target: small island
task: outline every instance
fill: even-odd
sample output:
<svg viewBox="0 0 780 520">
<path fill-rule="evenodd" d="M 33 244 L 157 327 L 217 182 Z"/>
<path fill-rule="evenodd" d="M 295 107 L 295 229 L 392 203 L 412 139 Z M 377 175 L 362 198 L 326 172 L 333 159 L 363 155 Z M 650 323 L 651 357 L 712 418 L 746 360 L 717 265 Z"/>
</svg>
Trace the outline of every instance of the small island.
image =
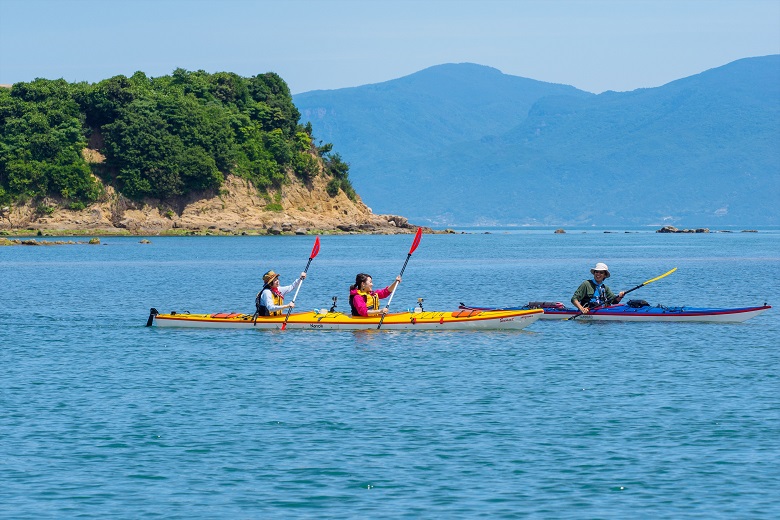
<svg viewBox="0 0 780 520">
<path fill-rule="evenodd" d="M 682 230 L 670 225 L 668 225 L 656 230 L 656 233 L 708 233 L 710 232 L 709 228 L 694 228 L 690 229 L 686 228 Z"/>
<path fill-rule="evenodd" d="M 709 233 L 711 232 L 709 228 L 687 228 L 679 229 L 673 226 L 668 225 L 656 230 L 656 233 Z M 743 233 L 757 233 L 757 230 L 742 230 Z M 725 233 L 730 233 L 733 231 L 725 230 L 721 230 L 718 232 Z"/>
<path fill-rule="evenodd" d="M 212 74 L 178 69 L 168 76 L 149 78 L 143 72 L 110 78 L 94 84 L 41 79 L 0 88 L 0 107 L 8 116 L 0 119 L 0 145 L 5 150 L 0 160 L 0 235 L 209 235 L 359 233 L 411 233 L 417 228 L 399 215 L 376 215 L 362 201 L 349 181 L 349 166 L 329 143 L 316 142 L 310 123 L 303 126 L 285 81 L 272 72 L 247 78 L 224 72 Z"/>
</svg>

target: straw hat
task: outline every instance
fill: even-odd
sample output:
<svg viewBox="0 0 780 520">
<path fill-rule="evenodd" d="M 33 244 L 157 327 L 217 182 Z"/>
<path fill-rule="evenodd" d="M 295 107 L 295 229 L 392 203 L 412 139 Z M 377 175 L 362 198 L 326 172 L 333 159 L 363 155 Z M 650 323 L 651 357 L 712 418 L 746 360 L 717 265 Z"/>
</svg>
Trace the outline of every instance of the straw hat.
<svg viewBox="0 0 780 520">
<path fill-rule="evenodd" d="M 610 276 L 609 269 L 608 271 L 608 266 L 604 263 L 597 263 L 594 268 L 590 269 L 591 274 L 595 274 L 596 271 L 602 271 L 606 272 L 606 274 L 605 278 L 609 278 Z"/>
<path fill-rule="evenodd" d="M 274 280 L 280 276 L 272 270 L 267 271 L 263 276 L 263 280 L 265 284 L 266 285 L 270 285 Z"/>
</svg>

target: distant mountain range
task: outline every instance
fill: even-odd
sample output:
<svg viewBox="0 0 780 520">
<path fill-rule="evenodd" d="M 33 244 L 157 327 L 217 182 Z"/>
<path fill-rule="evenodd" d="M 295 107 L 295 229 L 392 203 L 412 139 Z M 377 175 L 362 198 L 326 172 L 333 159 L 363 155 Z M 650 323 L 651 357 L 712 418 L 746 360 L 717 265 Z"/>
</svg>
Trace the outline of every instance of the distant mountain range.
<svg viewBox="0 0 780 520">
<path fill-rule="evenodd" d="M 292 96 L 304 122 L 311 121 L 316 139 L 331 143 L 350 166 L 350 179 L 365 203 L 378 213 L 402 214 L 417 223 L 438 227 L 476 225 L 602 225 L 751 226 L 780 225 L 780 54 L 741 60 L 655 88 L 593 94 L 571 87 L 507 75 L 489 67 L 472 64 L 445 64 L 388 82 L 338 90 L 308 92 Z"/>
</svg>

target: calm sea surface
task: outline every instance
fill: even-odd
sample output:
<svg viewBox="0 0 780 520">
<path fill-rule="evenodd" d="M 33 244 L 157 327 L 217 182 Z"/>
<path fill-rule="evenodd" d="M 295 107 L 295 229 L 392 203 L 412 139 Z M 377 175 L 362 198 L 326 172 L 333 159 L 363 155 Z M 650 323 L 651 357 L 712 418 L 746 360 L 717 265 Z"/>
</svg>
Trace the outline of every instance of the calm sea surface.
<svg viewBox="0 0 780 520">
<path fill-rule="evenodd" d="M 275 269 L 287 284 L 305 267 L 314 237 L 149 237 L 152 244 L 139 244 L 139 238 L 106 238 L 100 246 L 0 247 L 3 304 L 0 313 L 0 518 L 519 518 L 780 518 L 780 328 L 777 308 L 742 324 L 538 322 L 519 332 L 353 332 L 290 330 L 283 332 L 145 328 L 149 308 L 197 312 L 236 311 L 251 313 L 263 271 Z M 725 306 L 780 305 L 780 231 L 683 235 L 589 231 L 554 235 L 551 230 L 495 230 L 488 234 L 424 235 L 392 303 L 394 310 L 410 309 L 422 297 L 427 310 L 453 310 L 459 303 L 508 305 L 537 300 L 567 301 L 596 261 L 605 261 L 613 272 L 608 284 L 616 291 L 628 289 L 677 266 L 678 271 L 631 294 L 655 305 Z M 381 288 L 398 274 L 413 239 L 407 236 L 325 236 L 298 298 L 298 310 L 329 307 L 338 295 L 338 310 L 348 311 L 347 291 L 357 272 L 369 272 Z"/>
</svg>

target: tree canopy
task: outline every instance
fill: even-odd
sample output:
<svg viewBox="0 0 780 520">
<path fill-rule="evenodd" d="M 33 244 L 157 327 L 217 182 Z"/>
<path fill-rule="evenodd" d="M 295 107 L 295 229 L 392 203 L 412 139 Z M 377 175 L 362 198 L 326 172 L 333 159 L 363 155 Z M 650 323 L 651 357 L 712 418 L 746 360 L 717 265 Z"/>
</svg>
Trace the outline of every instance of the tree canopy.
<svg viewBox="0 0 780 520">
<path fill-rule="evenodd" d="M 100 198 L 102 186 L 95 176 L 114 186 L 126 196 L 135 199 L 148 197 L 165 200 L 199 191 L 219 189 L 227 173 L 248 179 L 261 190 L 283 185 L 290 170 L 305 183 L 321 172 L 332 178 L 328 191 L 333 196 L 341 189 L 352 199 L 356 198 L 348 177 L 348 166 L 337 153 L 331 155 L 332 145 L 314 146 L 310 125 L 302 126 L 287 85 L 277 74 L 267 73 L 247 78 L 229 72 L 210 73 L 177 69 L 170 75 L 151 79 L 140 71 L 129 77 L 120 75 L 93 84 L 41 79 L 13 85 L 10 89 L 0 88 L 0 204 L 53 196 L 61 199 L 74 210 Z M 106 159 L 100 164 L 89 163 L 82 154 L 89 141 Z"/>
</svg>

